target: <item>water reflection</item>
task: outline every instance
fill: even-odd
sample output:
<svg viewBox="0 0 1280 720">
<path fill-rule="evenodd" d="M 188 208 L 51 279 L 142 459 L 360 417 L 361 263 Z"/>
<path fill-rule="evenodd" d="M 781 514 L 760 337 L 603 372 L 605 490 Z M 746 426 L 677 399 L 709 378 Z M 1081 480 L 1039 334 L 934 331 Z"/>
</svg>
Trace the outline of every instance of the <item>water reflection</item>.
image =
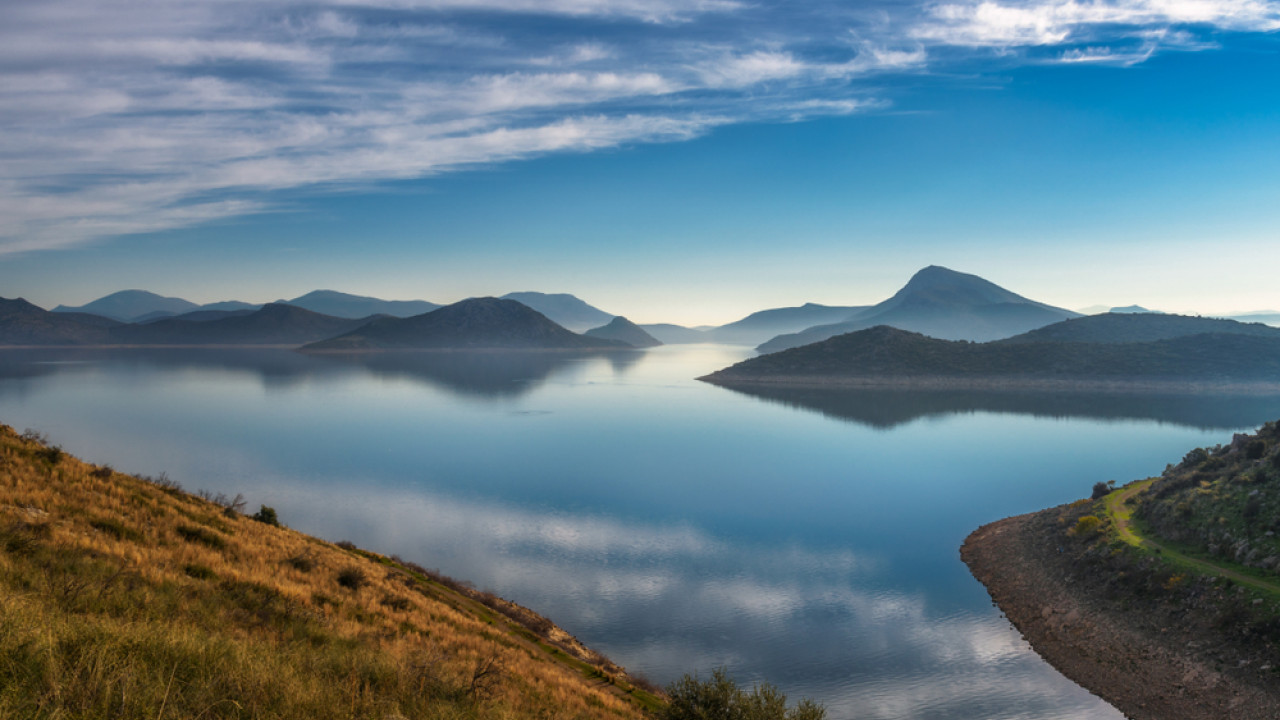
<svg viewBox="0 0 1280 720">
<path fill-rule="evenodd" d="M 743 386 L 728 389 L 736 393 L 787 406 L 816 411 L 826 416 L 875 428 L 888 429 L 924 418 L 981 412 L 1012 413 L 1048 418 L 1083 418 L 1101 420 L 1150 420 L 1201 429 L 1222 429 L 1259 426 L 1280 416 L 1280 395 L 1146 394 L 1136 393 L 1050 392 L 1027 392 L 912 390 L 829 389 Z"/>
<path fill-rule="evenodd" d="M 415 558 L 428 551 L 440 565 L 476 568 L 476 583 L 550 612 L 581 636 L 605 638 L 598 648 L 654 679 L 671 680 L 673 668 L 706 672 L 718 666 L 733 667 L 740 680 L 780 682 L 790 693 L 822 699 L 834 718 L 1118 718 L 1118 713 L 1046 668 L 1006 622 L 984 609 L 956 609 L 951 587 L 931 582 L 905 587 L 894 579 L 893 558 L 876 551 L 753 542 L 747 538 L 724 538 L 686 524 L 664 525 L 626 522 L 599 516 L 544 512 L 423 492 L 374 494 L 365 486 L 357 493 L 309 493 L 300 485 L 286 494 L 289 512 L 321 520 L 357 542 Z"/>
<path fill-rule="evenodd" d="M 164 348 L 160 349 L 64 349 L 0 350 L 0 380 L 37 378 L 61 372 L 91 372 L 96 366 L 109 365 L 116 371 L 150 372 L 155 370 L 242 373 L 256 376 L 264 388 L 277 391 L 348 381 L 354 378 L 371 376 L 385 380 L 408 380 L 464 397 L 500 399 L 524 396 L 557 375 L 571 374 L 586 362 L 606 362 L 619 375 L 626 373 L 641 360 L 645 351 L 567 352 L 476 351 L 307 354 L 286 350 L 242 348 Z"/>
</svg>

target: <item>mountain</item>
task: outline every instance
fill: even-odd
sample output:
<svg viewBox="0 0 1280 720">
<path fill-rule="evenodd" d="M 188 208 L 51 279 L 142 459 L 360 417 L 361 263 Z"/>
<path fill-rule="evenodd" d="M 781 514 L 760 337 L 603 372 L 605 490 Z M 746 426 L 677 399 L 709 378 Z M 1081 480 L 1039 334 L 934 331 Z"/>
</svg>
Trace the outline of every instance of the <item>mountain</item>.
<svg viewBox="0 0 1280 720">
<path fill-rule="evenodd" d="M 705 330 L 677 325 L 659 323 L 661 324 L 642 324 L 638 326 L 663 344 L 691 344 L 711 342 Z"/>
<path fill-rule="evenodd" d="M 135 320 L 133 324 L 149 324 L 160 320 L 171 319 L 192 322 L 204 322 L 231 317 L 244 316 L 256 312 L 259 308 L 232 310 L 209 310 L 203 309 L 177 315 L 165 315 L 154 317 L 148 316 Z"/>
<path fill-rule="evenodd" d="M 1118 314 L 1138 314 L 1159 313 L 1159 311 L 1152 310 L 1139 305 L 1134 304 L 1129 306 L 1113 307 L 1108 312 Z"/>
<path fill-rule="evenodd" d="M 368 322 L 373 318 L 351 319 L 328 316 L 290 305 L 274 303 L 247 314 L 232 313 L 215 319 L 188 319 L 181 317 L 161 319 L 145 324 L 120 325 L 109 330 L 112 343 L 130 345 L 298 345 L 344 334 Z"/>
<path fill-rule="evenodd" d="M 1210 333 L 1228 334 L 1280 338 L 1280 329 L 1257 323 L 1243 323 L 1232 320 L 1156 313 L 1110 313 L 1070 319 L 999 341 L 999 343 L 1072 342 L 1108 343 L 1147 342 Z"/>
<path fill-rule="evenodd" d="M 1233 319 L 1241 322 L 1254 323 L 1262 323 L 1274 326 L 1280 326 L 1280 312 L 1270 311 L 1261 311 L 1230 316 L 1229 319 Z"/>
<path fill-rule="evenodd" d="M 757 345 L 779 335 L 799 332 L 814 326 L 844 322 L 869 308 L 865 306 L 828 306 L 806 302 L 804 306 L 769 309 L 755 312 L 740 320 L 707 331 L 707 341 L 728 344 Z"/>
<path fill-rule="evenodd" d="M 871 307 L 840 323 L 811 327 L 801 332 L 776 337 L 756 348 L 764 354 L 821 341 L 834 336 L 881 325 L 922 333 L 940 339 L 982 342 L 1011 336 L 1079 315 L 1075 312 L 1033 301 L 1004 289 L 979 277 L 931 265 L 917 272 L 904 287 L 888 300 Z"/>
<path fill-rule="evenodd" d="M 537 292 L 514 292 L 503 295 L 501 299 L 517 301 L 537 311 L 558 324 L 575 332 L 582 332 L 608 323 L 614 316 L 590 305 L 570 294 L 548 294 Z"/>
<path fill-rule="evenodd" d="M 658 346 L 664 344 L 643 329 L 622 316 L 617 316 L 606 325 L 586 331 L 585 336 L 619 341 L 636 348 L 644 348 Z"/>
<path fill-rule="evenodd" d="M 94 315 L 70 312 L 58 313 L 47 311 L 22 299 L 0 299 L 0 346 L 15 346 L 74 345 L 101 344 L 107 342 L 109 327 L 117 325 L 116 321 Z"/>
<path fill-rule="evenodd" d="M 617 349 L 629 346 L 618 341 L 588 337 L 574 333 L 555 323 L 539 312 L 517 301 L 490 297 L 467 299 L 431 312 L 408 318 L 379 318 L 350 333 L 305 346 L 303 350 L 320 351 L 350 351 L 392 349 Z"/>
<path fill-rule="evenodd" d="M 1280 337 L 1217 333 L 1176 337 L 1150 342 L 1113 343 L 1097 342 L 976 342 L 942 340 L 884 325 L 749 359 L 700 379 L 722 385 L 769 383 L 804 385 L 839 385 L 962 388 L 971 387 L 1010 388 L 1021 382 L 1029 386 L 1088 383 L 1117 384 L 1185 382 L 1208 384 L 1261 382 L 1270 385 L 1280 384 Z"/>
<path fill-rule="evenodd" d="M 125 322 L 132 321 L 142 316 L 158 312 L 173 314 L 179 314 L 196 310 L 201 307 L 196 304 L 177 297 L 164 297 L 147 291 L 134 289 L 116 292 L 79 307 L 60 305 L 54 308 L 52 312 L 63 313 L 89 313 Z"/>
<path fill-rule="evenodd" d="M 392 301 L 364 296 L 360 296 L 329 290 L 317 290 L 290 300 L 281 300 L 277 302 L 306 309 L 318 313 L 335 317 L 353 319 L 364 318 L 373 315 L 387 315 L 395 317 L 409 317 L 436 310 L 440 305 L 422 300 L 402 301 Z"/>
</svg>

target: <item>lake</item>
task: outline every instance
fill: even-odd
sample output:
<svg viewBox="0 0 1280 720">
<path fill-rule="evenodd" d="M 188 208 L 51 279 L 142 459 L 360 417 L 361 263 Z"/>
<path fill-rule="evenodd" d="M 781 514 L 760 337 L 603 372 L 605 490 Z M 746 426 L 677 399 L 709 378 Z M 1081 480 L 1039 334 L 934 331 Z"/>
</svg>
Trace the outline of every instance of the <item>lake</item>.
<svg viewBox="0 0 1280 720">
<path fill-rule="evenodd" d="M 1120 714 L 1043 663 L 1002 617 L 957 555 L 963 538 L 982 523 L 1086 497 L 1097 480 L 1121 482 L 1157 474 L 1193 447 L 1217 444 L 1280 415 L 1280 398 L 1245 398 L 798 391 L 748 395 L 693 380 L 753 354 L 748 348 L 703 345 L 604 355 L 435 353 L 311 357 L 284 350 L 0 351 L 0 422 L 41 431 L 74 455 L 132 473 L 166 474 L 189 490 L 245 494 L 252 512 L 261 503 L 276 508 L 283 523 L 302 531 L 415 561 L 534 608 L 617 662 L 663 685 L 687 672 L 725 667 L 742 683 L 770 680 L 793 698 L 812 697 L 839 719 L 1120 718 Z"/>
</svg>

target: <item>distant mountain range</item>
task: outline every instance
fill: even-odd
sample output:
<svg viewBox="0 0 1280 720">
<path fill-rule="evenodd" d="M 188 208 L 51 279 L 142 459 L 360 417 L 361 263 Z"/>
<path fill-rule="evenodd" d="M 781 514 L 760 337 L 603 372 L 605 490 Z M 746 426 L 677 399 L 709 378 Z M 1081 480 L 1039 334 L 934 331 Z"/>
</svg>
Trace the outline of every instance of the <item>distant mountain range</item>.
<svg viewBox="0 0 1280 720">
<path fill-rule="evenodd" d="M 1079 315 L 1072 311 L 1033 301 L 1004 289 L 977 276 L 958 272 L 938 266 L 929 266 L 916 273 L 904 287 L 888 300 L 854 313 L 842 322 L 814 326 L 800 332 L 775 337 L 756 348 L 762 353 L 770 353 L 822 341 L 835 336 L 880 325 L 917 332 L 940 339 L 982 342 L 1011 336 Z"/>
<path fill-rule="evenodd" d="M 515 300 L 492 298 L 473 298 L 424 314 L 408 318 L 378 318 L 344 335 L 303 346 L 303 351 L 354 351 L 408 349 L 617 349 L 631 347 L 620 341 L 579 335 L 559 325 L 537 311 Z"/>
<path fill-rule="evenodd" d="M 51 346 L 100 344 L 108 342 L 110 328 L 121 323 L 96 315 L 71 312 L 52 313 L 21 299 L 0 299 L 0 345 L 19 346 Z"/>
<path fill-rule="evenodd" d="M 134 289 L 116 292 L 82 306 L 74 307 L 59 305 L 52 310 L 58 313 L 87 313 L 109 318 L 123 322 L 131 322 L 160 313 L 175 315 L 201 309 L 201 306 L 183 299 L 174 297 L 164 297 L 147 291 Z"/>
<path fill-rule="evenodd" d="M 1280 329 L 1253 324 L 1179 316 L 1138 314 L 1101 316 L 1068 321 L 1003 341 L 980 343 L 942 340 L 884 325 L 840 335 L 821 342 L 756 357 L 701 378 L 709 382 L 731 386 L 760 384 L 931 387 L 950 389 L 978 387 L 1049 386 L 1084 382 L 1125 384 L 1187 382 L 1206 384 L 1261 382 L 1280 386 Z M 1135 340 L 1118 341 L 1120 332 L 1128 332 Z"/>
<path fill-rule="evenodd" d="M 351 331 L 371 321 L 373 318 L 351 319 L 326 315 L 283 303 L 273 303 L 254 311 L 222 311 L 222 317 L 189 319 L 189 316 L 218 311 L 203 311 L 141 324 L 119 325 L 108 330 L 112 344 L 129 345 L 297 345 L 320 340 Z"/>
</svg>

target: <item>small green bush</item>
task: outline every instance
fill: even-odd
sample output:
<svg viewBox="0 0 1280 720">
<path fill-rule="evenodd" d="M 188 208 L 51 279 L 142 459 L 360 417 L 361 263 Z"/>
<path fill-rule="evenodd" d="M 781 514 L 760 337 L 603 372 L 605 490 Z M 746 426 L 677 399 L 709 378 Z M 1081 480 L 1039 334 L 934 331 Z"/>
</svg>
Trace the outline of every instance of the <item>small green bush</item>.
<svg viewBox="0 0 1280 720">
<path fill-rule="evenodd" d="M 1094 536 L 1100 531 L 1101 521 L 1098 517 L 1091 515 L 1087 515 L 1079 518 L 1076 523 L 1068 533 L 1074 536 L 1084 538 L 1088 538 Z"/>
<path fill-rule="evenodd" d="M 277 514 L 275 509 L 268 506 L 262 505 L 257 513 L 251 516 L 254 520 L 270 525 L 278 527 L 280 525 Z"/>
<path fill-rule="evenodd" d="M 722 667 L 715 670 L 710 678 L 702 680 L 695 676 L 686 675 L 667 687 L 670 702 L 658 715 L 659 720 L 824 720 L 826 713 L 824 706 L 805 699 L 789 710 L 786 706 L 786 696 L 775 687 L 767 683 L 753 687 L 749 692 L 740 688 Z"/>
</svg>

